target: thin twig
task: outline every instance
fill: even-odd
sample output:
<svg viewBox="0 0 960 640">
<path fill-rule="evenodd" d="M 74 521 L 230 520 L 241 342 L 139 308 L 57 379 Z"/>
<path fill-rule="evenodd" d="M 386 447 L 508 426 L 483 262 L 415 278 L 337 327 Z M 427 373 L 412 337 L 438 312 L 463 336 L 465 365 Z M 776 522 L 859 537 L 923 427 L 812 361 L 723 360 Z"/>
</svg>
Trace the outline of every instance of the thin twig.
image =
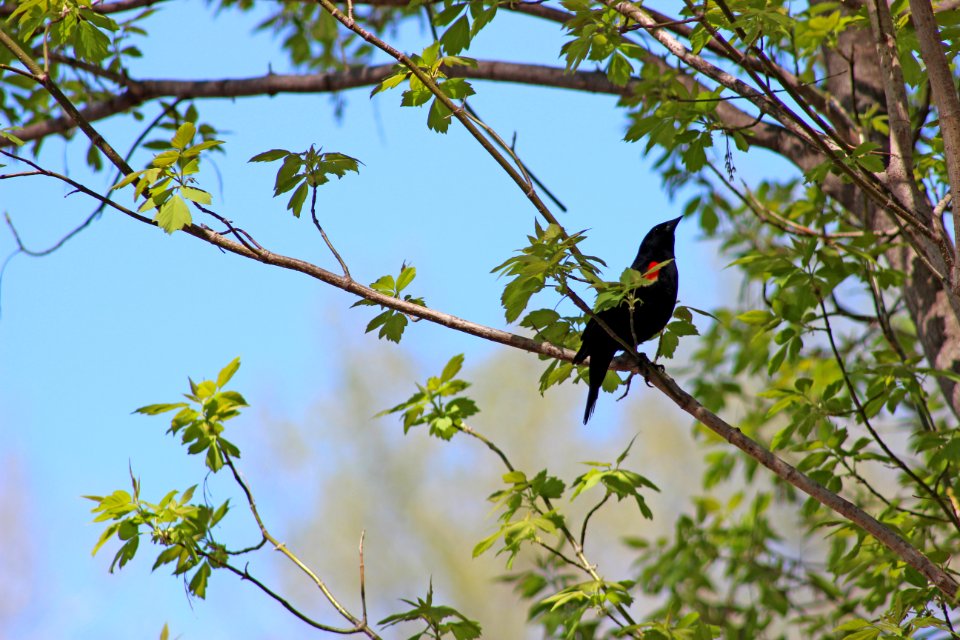
<svg viewBox="0 0 960 640">
<path fill-rule="evenodd" d="M 245 230 L 235 227 L 231 221 L 210 209 L 196 202 L 192 203 L 199 209 L 205 213 L 216 219 L 227 227 L 227 232 L 231 233 L 244 247 L 253 252 L 262 251 L 263 247 Z"/>
<path fill-rule="evenodd" d="M 54 178 L 62 181 L 74 187 L 76 191 L 81 192 L 141 222 L 152 225 L 156 224 L 152 220 L 128 208 L 118 204 L 108 197 L 98 193 L 82 184 L 62 174 L 45 169 L 38 164 L 26 158 L 19 156 L 0 148 L 0 154 L 27 165 L 37 170 L 33 175 L 37 175 Z"/>
<path fill-rule="evenodd" d="M 339 263 L 347 280 L 352 280 L 348 267 L 340 255 L 334 247 L 319 222 L 316 213 L 316 199 L 317 187 L 312 187 L 311 202 L 311 215 L 314 224 L 319 231 L 324 241 Z"/>
<path fill-rule="evenodd" d="M 568 557 L 559 550 L 547 544 L 540 539 L 536 539 L 535 542 L 541 547 L 567 564 L 581 570 L 583 570 L 581 563 Z"/>
<path fill-rule="evenodd" d="M 596 570 L 596 566 L 591 564 L 587 559 L 583 551 L 583 548 L 563 521 L 558 528 L 567 542 L 571 545 L 576 555 L 577 561 L 571 559 L 558 550 L 553 548 L 539 540 L 535 541 L 540 545 L 567 563 L 584 571 L 595 581 L 599 583 L 604 582 Z M 491 441 L 465 424 L 455 428 L 481 441 L 499 456 L 508 470 L 514 471 L 514 467 L 506 456 L 504 452 Z M 615 609 L 631 624 L 635 624 L 629 613 L 623 606 L 618 604 Z M 549 511 L 555 510 L 551 502 L 547 497 L 539 496 Z M 615 617 L 609 616 L 615 622 L 621 624 Z"/>
<path fill-rule="evenodd" d="M 850 475 L 869 491 L 868 492 L 885 504 L 888 507 L 900 512 L 909 514 L 921 519 L 932 520 L 937 522 L 950 523 L 947 519 L 924 513 L 896 505 L 874 487 L 860 474 L 849 463 L 846 456 L 840 453 L 837 458 Z"/>
<path fill-rule="evenodd" d="M 257 544 L 244 548 L 237 550 L 226 550 L 225 548 L 225 553 L 228 555 L 238 556 L 253 552 L 262 549 L 268 541 L 265 537 L 261 537 L 261 540 Z"/>
<path fill-rule="evenodd" d="M 360 591 L 362 611 L 362 622 L 365 626 L 368 620 L 366 599 L 365 592 L 365 575 L 364 550 L 365 528 L 361 533 L 359 545 L 359 565 Z"/>
<path fill-rule="evenodd" d="M 944 616 L 944 620 L 950 631 L 953 638 L 960 638 L 960 634 L 958 634 L 949 615 L 949 612 L 945 603 L 941 601 L 941 610 Z"/>
<path fill-rule="evenodd" d="M 362 631 L 372 638 L 378 637 L 376 633 L 366 625 L 366 622 L 358 619 L 349 612 L 335 597 L 320 577 L 318 576 L 282 543 L 272 536 L 261 517 L 249 486 L 241 476 L 231 457 L 224 452 L 224 462 L 230 469 L 235 480 L 242 490 L 244 494 L 251 512 L 263 536 L 280 552 L 309 577 L 339 614 L 353 624 L 355 629 L 349 633 Z"/>
<path fill-rule="evenodd" d="M 0 64 L 0 70 L 8 71 L 33 80 L 34 78 L 33 74 L 18 68 L 5 64 Z"/>
<path fill-rule="evenodd" d="M 891 461 L 902 470 L 938 504 L 954 526 L 960 531 L 960 519 L 948 506 L 940 495 L 935 491 L 892 451 L 872 425 L 859 398 L 858 394 L 848 373 L 844 359 L 838 350 L 824 302 L 821 297 L 819 303 L 824 315 L 825 330 L 833 353 L 847 388 L 861 421 L 870 434 Z"/>
<path fill-rule="evenodd" d="M 580 546 L 583 547 L 585 543 L 585 538 L 589 522 L 592 517 L 609 499 L 611 495 L 611 491 L 607 491 L 603 498 L 588 512 L 584 519 L 581 530 L 580 541 Z"/>
<path fill-rule="evenodd" d="M 864 268 L 867 275 L 867 281 L 879 326 L 884 337 L 904 365 L 908 365 L 909 359 L 907 353 L 901 344 L 892 325 L 890 313 L 887 308 L 873 270 L 870 264 L 864 262 Z M 914 375 L 917 392 L 910 391 L 925 430 L 932 432 L 936 431 L 937 427 L 923 393 L 922 386 Z"/>
<path fill-rule="evenodd" d="M 362 629 L 357 627 L 349 628 L 340 628 L 327 625 L 316 621 L 304 614 L 295 607 L 291 603 L 251 574 L 246 567 L 241 570 L 228 563 L 218 561 L 207 553 L 200 551 L 201 555 L 212 561 L 216 561 L 218 566 L 225 568 L 238 576 L 243 580 L 251 582 L 270 598 L 274 600 L 303 622 L 314 628 L 331 633 L 342 635 L 350 635 L 358 633 L 365 633 L 371 638 L 380 638 L 375 634 L 371 635 L 368 629 Z"/>
<path fill-rule="evenodd" d="M 466 434 L 482 442 L 498 456 L 509 471 L 513 472 L 515 469 L 503 451 L 493 442 L 478 432 L 473 429 L 465 423 L 454 427 Z"/>
</svg>

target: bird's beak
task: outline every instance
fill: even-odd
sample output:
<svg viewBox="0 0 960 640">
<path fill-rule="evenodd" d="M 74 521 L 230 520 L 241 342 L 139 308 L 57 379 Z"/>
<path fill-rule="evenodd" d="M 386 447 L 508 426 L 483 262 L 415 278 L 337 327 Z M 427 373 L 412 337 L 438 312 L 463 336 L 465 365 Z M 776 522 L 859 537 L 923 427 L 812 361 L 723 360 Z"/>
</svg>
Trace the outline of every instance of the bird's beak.
<svg viewBox="0 0 960 640">
<path fill-rule="evenodd" d="M 672 220 L 668 221 L 669 227 L 671 231 L 675 230 L 676 228 L 682 219 L 683 215 Z"/>
</svg>

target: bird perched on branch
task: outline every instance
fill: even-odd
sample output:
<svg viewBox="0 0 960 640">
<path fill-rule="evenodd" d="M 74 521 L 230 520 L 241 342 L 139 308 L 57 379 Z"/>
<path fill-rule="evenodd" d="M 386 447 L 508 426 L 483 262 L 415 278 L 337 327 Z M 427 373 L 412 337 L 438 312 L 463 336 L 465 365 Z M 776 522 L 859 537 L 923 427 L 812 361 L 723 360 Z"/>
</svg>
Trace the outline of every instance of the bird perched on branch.
<svg viewBox="0 0 960 640">
<path fill-rule="evenodd" d="M 678 272 L 674 252 L 675 230 L 683 216 L 655 225 L 644 238 L 631 268 L 644 274 L 650 285 L 638 287 L 634 293 L 635 299 L 632 317 L 632 329 L 630 308 L 626 300 L 618 306 L 601 311 L 589 320 L 582 335 L 582 345 L 573 360 L 573 364 L 580 364 L 589 356 L 589 388 L 583 423 L 587 423 L 593 412 L 604 377 L 616 352 L 625 348 L 596 320 L 600 320 L 624 342 L 635 347 L 660 333 L 672 317 L 678 294 Z"/>
</svg>

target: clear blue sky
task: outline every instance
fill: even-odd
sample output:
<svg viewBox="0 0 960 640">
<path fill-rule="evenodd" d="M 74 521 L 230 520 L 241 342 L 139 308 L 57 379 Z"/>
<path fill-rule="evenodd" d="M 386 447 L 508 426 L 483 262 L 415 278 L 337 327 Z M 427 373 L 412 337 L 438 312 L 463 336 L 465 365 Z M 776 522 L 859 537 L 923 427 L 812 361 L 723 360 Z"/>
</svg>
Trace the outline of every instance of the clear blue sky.
<svg viewBox="0 0 960 640">
<path fill-rule="evenodd" d="M 14 619 L 0 620 L 0 638 L 155 637 L 164 621 L 188 638 L 260 637 L 277 631 L 283 612 L 270 611 L 246 585 L 217 583 L 231 595 L 191 607 L 177 581 L 160 574 L 150 577 L 147 556 L 115 575 L 107 575 L 111 550 L 91 560 L 90 550 L 99 533 L 81 496 L 127 486 L 127 462 L 144 478 L 148 495 L 196 481 L 198 460 L 185 460 L 159 423 L 129 414 L 137 406 L 176 399 L 188 376 L 209 377 L 237 354 L 244 362 L 235 382 L 251 400 L 269 397 L 271 414 L 295 421 L 338 373 L 338 362 L 329 358 L 335 336 L 323 322 L 345 317 L 359 336 L 372 310 L 347 310 L 353 298 L 305 277 L 229 256 L 179 233 L 171 237 L 110 212 L 59 251 L 43 259 L 16 256 L 5 273 L 0 294 L 0 449 L 2 493 L 19 497 L 17 517 L 30 537 L 15 552 L 25 563 L 27 604 Z M 369 282 L 410 262 L 420 271 L 412 290 L 434 307 L 494 327 L 504 327 L 499 283 L 489 270 L 524 244 L 535 214 L 518 189 L 456 124 L 446 136 L 426 130 L 426 111 L 399 108 L 399 91 L 368 99 L 368 88 L 348 93 L 343 120 L 335 121 L 330 96 L 285 96 L 200 103 L 201 118 L 221 125 L 228 155 L 206 165 L 201 180 L 214 194 L 215 208 L 242 225 L 268 248 L 337 269 L 308 220 L 294 220 L 270 194 L 275 166 L 245 163 L 253 155 L 274 146 L 297 150 L 315 144 L 360 158 L 362 170 L 322 189 L 321 218 L 358 280 Z M 561 218 L 570 230 L 591 229 L 586 252 L 606 258 L 613 278 L 631 260 L 646 229 L 679 213 L 679 203 L 669 203 L 641 146 L 621 142 L 625 122 L 612 97 L 479 83 L 473 106 L 506 137 L 517 131 L 521 156 L 570 208 Z M 287 68 L 269 36 L 251 34 L 258 16 L 223 13 L 214 18 L 202 2 L 160 4 L 133 75 L 140 78 L 251 76 Z M 29 178 L 0 182 L 0 208 L 11 214 L 26 244 L 45 248 L 84 218 L 94 205 L 49 179 Z M 561 39 L 525 17 L 503 16 L 503 23 L 479 38 L 469 55 L 490 59 L 502 57 L 553 64 Z M 695 223 L 679 227 L 683 303 L 708 309 L 716 304 L 722 281 L 712 247 L 699 241 Z M 468 365 L 501 348 L 420 322 L 409 327 L 403 346 L 425 372 L 435 372 L 453 353 L 467 352 Z M 90 177 L 82 163 L 87 144 L 78 137 L 69 144 L 52 139 L 44 144 L 44 162 L 100 189 L 109 182 L 104 176 Z M 125 149 L 139 131 L 125 119 L 96 123 L 118 148 Z M 408 51 L 421 49 L 428 35 L 410 27 L 399 40 Z M 14 250 L 13 240 L 0 229 L 0 259 Z M 617 411 L 610 402 L 597 413 L 601 423 Z M 568 385 L 561 392 L 581 396 L 585 389 Z M 158 106 L 143 110 L 152 119 Z"/>
</svg>

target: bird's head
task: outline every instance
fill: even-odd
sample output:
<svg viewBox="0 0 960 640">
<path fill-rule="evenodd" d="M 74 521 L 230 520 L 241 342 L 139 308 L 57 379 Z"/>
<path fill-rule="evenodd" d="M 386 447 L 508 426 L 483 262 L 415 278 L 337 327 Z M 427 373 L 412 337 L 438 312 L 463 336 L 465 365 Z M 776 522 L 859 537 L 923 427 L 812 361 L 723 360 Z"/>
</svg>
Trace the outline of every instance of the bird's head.
<svg viewBox="0 0 960 640">
<path fill-rule="evenodd" d="M 637 259 L 649 257 L 651 259 L 663 259 L 672 258 L 674 254 L 675 229 L 683 217 L 682 216 L 660 223 L 653 227 L 647 234 L 641 244 Z"/>
</svg>

